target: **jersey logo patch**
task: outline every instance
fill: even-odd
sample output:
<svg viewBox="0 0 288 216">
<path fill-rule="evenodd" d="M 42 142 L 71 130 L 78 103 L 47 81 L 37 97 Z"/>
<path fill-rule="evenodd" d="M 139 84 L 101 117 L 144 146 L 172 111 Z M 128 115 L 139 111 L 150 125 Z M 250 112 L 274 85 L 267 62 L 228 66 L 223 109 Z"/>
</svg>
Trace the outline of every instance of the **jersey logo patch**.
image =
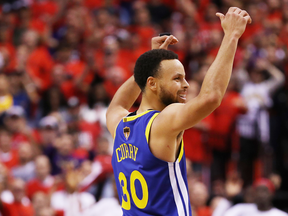
<svg viewBox="0 0 288 216">
<path fill-rule="evenodd" d="M 130 135 L 130 128 L 126 126 L 123 130 L 124 135 L 126 139 L 127 141 Z"/>
</svg>

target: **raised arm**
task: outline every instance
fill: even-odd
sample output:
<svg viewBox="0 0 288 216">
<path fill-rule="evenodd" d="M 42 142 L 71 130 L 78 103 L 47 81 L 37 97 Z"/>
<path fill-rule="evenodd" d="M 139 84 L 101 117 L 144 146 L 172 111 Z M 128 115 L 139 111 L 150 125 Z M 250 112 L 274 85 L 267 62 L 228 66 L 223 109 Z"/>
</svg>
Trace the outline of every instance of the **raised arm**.
<svg viewBox="0 0 288 216">
<path fill-rule="evenodd" d="M 269 93 L 272 94 L 280 87 L 285 84 L 285 77 L 283 73 L 274 65 L 268 61 L 269 60 L 259 58 L 256 62 L 257 67 L 261 70 L 265 70 L 269 73 L 271 77 L 266 81 L 265 81 L 269 90 Z"/>
<path fill-rule="evenodd" d="M 164 109 L 155 119 L 151 129 L 151 134 L 152 142 L 151 149 L 155 156 L 162 159 L 171 161 L 180 143 L 173 144 L 167 147 L 167 141 L 177 138 L 180 132 L 193 126 L 207 116 L 219 106 L 224 95 L 231 76 L 233 61 L 237 46 L 238 41 L 245 29 L 247 23 L 251 22 L 251 19 L 247 12 L 234 7 L 229 9 L 225 16 L 219 13 L 215 14 L 221 19 L 221 24 L 225 34 L 220 48 L 216 58 L 210 67 L 204 79 L 201 90 L 198 96 L 185 104 L 172 104 Z M 153 143 L 158 143 L 155 149 Z M 171 149 L 168 152 L 164 149 Z M 164 145 L 159 145 L 160 142 Z M 153 137 L 155 138 L 153 142 Z M 171 153 L 169 157 L 169 152 Z"/>
<path fill-rule="evenodd" d="M 129 112 L 128 110 L 130 109 L 140 93 L 140 89 L 139 87 L 134 80 L 134 76 L 131 76 L 117 91 L 112 100 L 108 108 L 106 115 L 106 121 L 107 127 L 112 136 L 114 137 L 114 132 L 117 125 L 123 117 L 127 115 Z"/>
<path fill-rule="evenodd" d="M 114 132 L 120 120 L 128 114 L 130 109 L 138 97 L 141 91 L 139 87 L 136 83 L 134 79 L 134 76 L 131 76 L 117 91 L 112 100 L 108 108 L 106 115 L 107 123 L 107 127 L 112 136 L 114 137 Z M 174 44 L 178 42 L 178 41 L 173 35 L 169 36 L 153 37 L 151 43 L 152 49 L 167 49 L 170 44 Z"/>
</svg>

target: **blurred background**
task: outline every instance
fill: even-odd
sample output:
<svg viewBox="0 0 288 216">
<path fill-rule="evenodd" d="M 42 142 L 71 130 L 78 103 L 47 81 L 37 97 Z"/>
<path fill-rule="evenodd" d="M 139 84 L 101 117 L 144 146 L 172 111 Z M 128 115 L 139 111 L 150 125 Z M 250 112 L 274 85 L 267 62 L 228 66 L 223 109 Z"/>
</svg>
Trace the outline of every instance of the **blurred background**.
<svg viewBox="0 0 288 216">
<path fill-rule="evenodd" d="M 190 87 L 188 98 L 193 98 L 198 94 L 207 69 L 216 57 L 223 35 L 219 18 L 215 16 L 216 12 L 226 13 L 229 7 L 236 6 L 248 11 L 253 20 L 240 39 L 234 62 L 233 73 L 227 92 L 220 107 L 193 128 L 186 131 L 184 135 L 190 197 L 194 216 L 205 216 L 216 215 L 216 209 L 226 205 L 226 209 L 238 203 L 257 203 L 254 191 L 259 179 L 266 180 L 274 206 L 288 213 L 288 84 L 285 79 L 288 74 L 287 52 L 288 38 L 288 0 L 282 0 L 79 0 L 2 0 L 0 4 L 0 190 L 1 194 L 0 211 L 3 216 L 35 216 L 122 215 L 117 193 L 114 186 L 113 171 L 111 166 L 112 138 L 106 129 L 105 114 L 110 101 L 120 85 L 132 75 L 136 59 L 144 52 L 150 50 L 151 38 L 162 32 L 170 32 L 179 39 L 179 43 L 170 47 L 179 57 L 185 68 Z M 138 109 L 139 98 L 132 110 Z"/>
</svg>

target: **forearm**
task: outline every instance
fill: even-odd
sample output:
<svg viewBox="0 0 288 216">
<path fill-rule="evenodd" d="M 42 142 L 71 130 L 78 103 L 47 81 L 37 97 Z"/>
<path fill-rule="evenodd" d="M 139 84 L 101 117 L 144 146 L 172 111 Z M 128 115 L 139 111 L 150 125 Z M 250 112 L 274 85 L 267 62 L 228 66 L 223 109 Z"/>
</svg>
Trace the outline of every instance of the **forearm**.
<svg viewBox="0 0 288 216">
<path fill-rule="evenodd" d="M 111 109 L 115 107 L 121 107 L 127 110 L 129 110 L 132 106 L 138 97 L 141 91 L 139 87 L 136 83 L 134 79 L 134 76 L 131 76 L 117 91 L 112 100 L 110 104 L 108 109 Z"/>
<path fill-rule="evenodd" d="M 215 99 L 221 101 L 224 95 L 228 85 L 231 76 L 234 58 L 237 47 L 238 40 L 237 37 L 231 36 L 224 36 L 221 46 L 219 50 L 216 58 L 210 67 L 204 79 L 201 90 L 199 95 L 203 95 L 206 97 L 210 97 Z"/>
</svg>

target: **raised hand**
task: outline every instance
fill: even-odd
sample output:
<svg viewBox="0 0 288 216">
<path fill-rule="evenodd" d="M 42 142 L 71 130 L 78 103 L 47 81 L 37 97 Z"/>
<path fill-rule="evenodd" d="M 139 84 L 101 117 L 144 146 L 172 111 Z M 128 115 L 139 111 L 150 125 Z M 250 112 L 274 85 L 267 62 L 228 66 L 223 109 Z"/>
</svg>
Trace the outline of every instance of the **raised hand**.
<svg viewBox="0 0 288 216">
<path fill-rule="evenodd" d="M 250 16 L 246 11 L 236 7 L 230 7 L 227 13 L 224 15 L 221 13 L 216 13 L 216 17 L 217 15 L 219 17 L 221 21 L 221 25 L 224 31 L 225 35 L 232 36 L 237 37 L 235 38 L 240 38 L 243 33 L 245 30 L 247 23 L 249 24 L 253 21 L 252 20 Z"/>
<path fill-rule="evenodd" d="M 165 49 L 167 50 L 169 45 L 173 45 L 177 43 L 178 43 L 178 39 L 175 36 L 171 35 L 170 36 L 164 35 L 165 36 L 160 36 L 154 37 L 152 38 L 151 43 L 152 49 Z"/>
</svg>

